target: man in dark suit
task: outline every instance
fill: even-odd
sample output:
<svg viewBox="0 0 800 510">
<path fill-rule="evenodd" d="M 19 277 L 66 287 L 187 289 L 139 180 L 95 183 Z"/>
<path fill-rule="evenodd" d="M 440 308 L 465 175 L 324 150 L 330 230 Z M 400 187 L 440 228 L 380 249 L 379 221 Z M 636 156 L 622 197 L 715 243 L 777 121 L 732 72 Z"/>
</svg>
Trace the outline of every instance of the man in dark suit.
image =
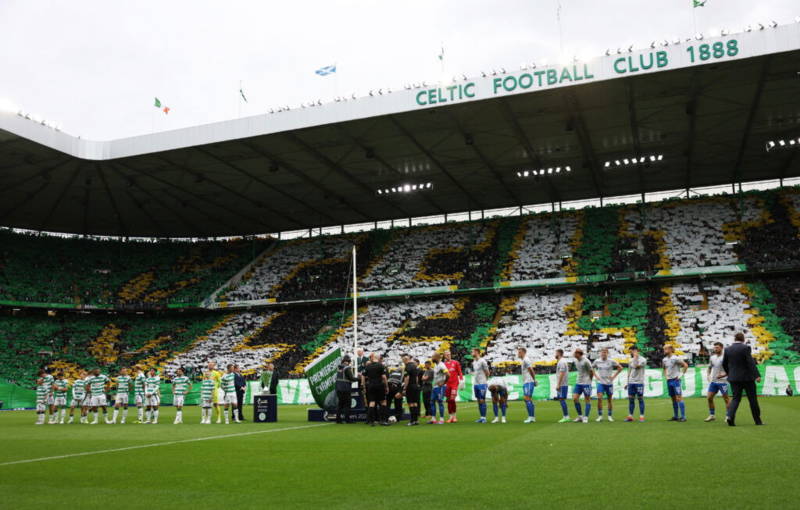
<svg viewBox="0 0 800 510">
<path fill-rule="evenodd" d="M 735 426 L 736 413 L 741 400 L 743 391 L 746 392 L 753 418 L 756 425 L 762 425 L 759 406 L 756 393 L 756 382 L 761 379 L 751 352 L 751 348 L 744 343 L 744 333 L 737 333 L 733 344 L 724 349 L 723 369 L 728 375 L 728 380 L 733 393 L 733 397 L 727 409 L 726 420 L 729 426 Z"/>
<path fill-rule="evenodd" d="M 237 400 L 237 409 L 233 411 L 238 413 L 240 421 L 244 421 L 243 409 L 244 397 L 246 389 L 246 382 L 244 377 L 242 374 L 239 366 L 235 364 L 234 371 L 234 383 Z"/>
</svg>

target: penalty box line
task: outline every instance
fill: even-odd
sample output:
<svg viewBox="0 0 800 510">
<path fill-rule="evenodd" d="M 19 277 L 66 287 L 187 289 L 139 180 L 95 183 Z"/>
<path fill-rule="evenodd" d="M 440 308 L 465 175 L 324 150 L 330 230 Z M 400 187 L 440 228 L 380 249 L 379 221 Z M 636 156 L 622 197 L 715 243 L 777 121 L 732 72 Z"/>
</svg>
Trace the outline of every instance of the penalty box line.
<svg viewBox="0 0 800 510">
<path fill-rule="evenodd" d="M 118 448 L 53 456 L 19 460 L 0 463 L 0 466 L 5 466 L 39 462 L 108 453 L 112 453 L 140 449 L 211 440 L 247 436 L 261 434 L 307 429 L 329 425 L 328 423 L 263 430 L 246 432 L 187 439 L 148 444 L 131 446 Z"/>
</svg>

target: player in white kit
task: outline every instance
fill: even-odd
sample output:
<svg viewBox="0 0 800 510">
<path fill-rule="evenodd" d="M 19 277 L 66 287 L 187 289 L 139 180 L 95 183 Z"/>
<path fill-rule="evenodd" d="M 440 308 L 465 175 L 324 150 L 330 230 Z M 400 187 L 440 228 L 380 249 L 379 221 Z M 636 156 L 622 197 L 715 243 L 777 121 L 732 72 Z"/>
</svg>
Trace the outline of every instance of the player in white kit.
<svg viewBox="0 0 800 510">
<path fill-rule="evenodd" d="M 567 403 L 569 366 L 568 361 L 563 357 L 564 353 L 562 349 L 556 349 L 555 356 L 557 361 L 556 366 L 556 398 L 559 402 L 562 410 L 563 416 L 559 423 L 565 423 L 570 422 L 570 418 Z"/>
<path fill-rule="evenodd" d="M 575 365 L 577 372 L 577 378 L 576 383 L 573 389 L 573 401 L 579 416 L 573 421 L 576 422 L 588 423 L 588 418 L 591 408 L 591 384 L 593 376 L 593 371 L 591 363 L 584 355 L 583 350 L 579 348 L 574 351 Z M 581 410 L 580 395 L 584 395 L 585 405 L 585 410 Z"/>
<path fill-rule="evenodd" d="M 638 397 L 640 414 L 639 419 L 640 423 L 645 421 L 644 384 L 644 379 L 647 362 L 646 358 L 639 356 L 639 348 L 635 345 L 630 348 L 631 355 L 631 359 L 628 365 L 628 380 L 626 386 L 629 402 L 629 414 L 625 419 L 626 423 L 634 421 L 633 415 L 635 408 L 635 402 Z"/>
<path fill-rule="evenodd" d="M 532 399 L 536 385 L 535 374 L 532 361 L 527 356 L 527 349 L 523 347 L 518 349 L 518 357 L 521 361 L 521 368 L 523 383 L 523 396 L 528 416 L 523 423 L 535 423 L 535 407 Z"/>
<path fill-rule="evenodd" d="M 491 423 L 495 424 L 499 422 L 506 423 L 506 417 L 508 394 L 508 387 L 503 377 L 494 377 L 488 381 L 488 389 L 492 397 L 494 418 Z M 498 416 L 500 411 L 502 413 L 502 417 Z"/>
<path fill-rule="evenodd" d="M 709 359 L 708 376 L 709 384 L 707 392 L 707 396 L 709 411 L 709 416 L 703 421 L 708 422 L 715 420 L 715 409 L 714 398 L 717 393 L 721 394 L 725 402 L 726 409 L 730 401 L 728 390 L 727 373 L 723 370 L 724 350 L 723 345 L 719 342 L 714 342 L 714 352 Z"/>
<path fill-rule="evenodd" d="M 488 363 L 481 356 L 481 351 L 475 347 L 472 351 L 473 360 L 472 364 L 473 378 L 473 388 L 475 397 L 478 403 L 480 418 L 475 422 L 480 423 L 486 423 L 486 414 L 487 408 L 485 399 L 488 388 L 488 377 L 490 373 Z"/>
<path fill-rule="evenodd" d="M 688 368 L 688 364 L 674 353 L 674 347 L 670 345 L 665 345 L 664 350 L 665 356 L 662 361 L 664 374 L 667 381 L 668 394 L 671 398 L 673 406 L 673 417 L 668 421 L 674 421 L 685 422 L 685 403 L 683 402 L 681 381 L 683 376 Z"/>
<path fill-rule="evenodd" d="M 596 359 L 593 365 L 593 374 L 596 381 L 598 412 L 597 422 L 601 422 L 603 418 L 603 396 L 605 395 L 607 399 L 608 409 L 607 417 L 609 422 L 613 422 L 613 383 L 617 376 L 621 373 L 622 369 L 621 365 L 613 359 L 608 358 L 608 348 L 603 348 L 600 352 L 600 357 Z"/>
</svg>

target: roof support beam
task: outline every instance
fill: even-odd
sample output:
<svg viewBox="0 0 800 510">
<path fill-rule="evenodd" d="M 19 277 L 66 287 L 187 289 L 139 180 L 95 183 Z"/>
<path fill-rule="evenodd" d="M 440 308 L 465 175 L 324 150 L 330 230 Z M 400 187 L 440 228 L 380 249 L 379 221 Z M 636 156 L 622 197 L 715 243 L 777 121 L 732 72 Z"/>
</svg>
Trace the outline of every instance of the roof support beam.
<svg viewBox="0 0 800 510">
<path fill-rule="evenodd" d="M 277 187 L 270 184 L 261 178 L 231 162 L 225 161 L 202 147 L 198 147 L 197 150 L 208 157 L 234 170 L 267 188 L 268 189 L 289 199 L 299 204 L 320 216 L 334 223 L 339 221 L 328 214 L 293 196 Z"/>
<path fill-rule="evenodd" d="M 376 195 L 376 191 L 358 179 L 353 176 L 339 165 L 323 154 L 317 149 L 303 140 L 298 136 L 291 132 L 286 132 L 284 136 L 303 149 L 338 175 L 356 186 L 369 195 Z M 411 214 L 395 203 L 382 196 L 376 197 L 384 203 L 392 207 L 398 211 L 404 216 L 411 216 Z"/>
<path fill-rule="evenodd" d="M 480 149 L 473 135 L 469 135 L 472 139 L 470 145 L 465 142 L 468 134 L 458 119 L 446 109 L 442 110 L 457 128 L 465 143 L 473 149 L 473 151 L 482 163 L 490 172 L 503 188 L 507 194 L 511 197 L 516 205 L 521 206 L 522 202 L 514 191 L 506 182 L 502 175 L 497 169 L 488 159 Z"/>
<path fill-rule="evenodd" d="M 200 173 L 180 164 L 173 162 L 162 155 L 158 158 L 171 166 L 188 173 L 198 180 L 203 180 L 223 190 L 232 195 L 236 196 L 258 208 L 265 209 L 275 216 L 280 217 L 287 221 L 302 227 L 302 224 L 259 201 L 245 195 Z M 227 207 L 218 205 L 218 207 L 223 208 L 235 215 L 246 218 L 269 229 L 268 231 L 276 230 L 272 225 L 265 222 L 258 218 L 241 213 Z"/>
<path fill-rule="evenodd" d="M 498 99 L 503 114 L 507 121 L 511 126 L 514 133 L 518 141 L 522 145 L 528 159 L 535 168 L 542 168 L 545 166 L 534 149 L 531 141 L 523 129 L 518 119 L 507 100 L 503 98 Z M 553 184 L 548 174 L 541 177 L 543 177 L 548 189 L 548 200 L 550 203 L 561 202 L 560 194 Z"/>
<path fill-rule="evenodd" d="M 337 199 L 363 218 L 374 222 L 374 218 L 357 208 L 340 195 L 312 179 L 291 164 L 249 141 L 242 140 L 242 143 L 253 151 L 273 161 L 293 175 L 310 186 L 322 191 L 326 195 L 333 197 Z"/>
<path fill-rule="evenodd" d="M 134 180 L 130 178 L 118 170 L 116 170 L 118 174 L 128 181 L 131 187 L 134 187 L 147 196 L 147 197 L 177 218 L 186 226 L 188 227 L 189 231 L 193 232 L 199 237 L 205 237 L 204 232 L 200 230 L 196 224 L 190 221 L 166 203 L 161 200 L 151 192 L 147 190 Z M 151 214 L 147 211 L 143 204 L 138 201 L 133 194 L 128 191 L 128 195 L 145 215 L 161 230 L 164 230 Z M 222 225 L 226 228 L 229 226 L 214 217 L 213 222 Z M 177 203 L 181 203 L 181 200 L 172 200 Z M 110 166 L 114 167 L 113 162 Z"/>
<path fill-rule="evenodd" d="M 687 197 L 691 186 L 691 182 L 693 166 L 694 149 L 696 140 L 697 103 L 700 87 L 699 67 L 693 69 L 690 85 L 689 100 L 686 106 L 686 112 L 689 117 L 689 122 L 687 140 L 687 146 L 685 154 L 686 160 L 685 188 L 687 192 Z"/>
<path fill-rule="evenodd" d="M 116 200 L 109 186 L 101 164 L 95 165 L 95 170 L 105 190 L 106 195 L 114 211 L 116 219 L 120 226 L 120 231 L 123 236 L 128 236 L 128 229 L 125 221 L 121 214 Z"/>
<path fill-rule="evenodd" d="M 239 214 L 227 207 L 205 197 L 201 197 L 174 184 L 150 174 L 142 172 L 118 161 L 116 165 L 122 167 L 140 177 L 145 177 L 190 196 L 199 202 L 204 202 L 215 206 L 235 216 L 251 221 L 255 221 L 260 224 L 261 222 L 254 219 L 248 216 Z M 241 231 L 241 226 L 235 226 L 225 222 L 209 214 L 206 210 L 178 198 L 173 195 L 169 195 L 171 199 L 178 203 L 182 203 L 198 212 L 206 218 L 223 226 L 231 232 Z M 184 220 L 177 212 L 170 208 L 166 208 L 172 213 Z M 168 194 L 167 190 L 162 190 L 164 194 Z M 153 194 L 148 193 L 151 197 L 155 198 Z M 162 202 L 162 206 L 166 207 Z"/>
<path fill-rule="evenodd" d="M 742 177 L 741 168 L 752 128 L 753 122 L 760 103 L 771 59 L 771 55 L 767 55 L 763 58 L 758 80 L 745 123 L 745 129 L 739 147 L 735 163 L 731 174 L 732 182 L 741 182 Z"/>
<path fill-rule="evenodd" d="M 564 94 L 564 98 L 568 108 L 575 120 L 575 130 L 586 162 L 588 163 L 591 174 L 593 184 L 598 197 L 604 197 L 604 186 L 599 163 L 596 157 L 591 138 L 584 119 L 582 115 L 582 110 L 575 92 L 572 87 L 568 87 Z"/>
<path fill-rule="evenodd" d="M 467 190 L 428 149 L 423 146 L 393 115 L 388 115 L 387 118 L 414 146 L 430 160 L 432 164 L 440 170 L 467 198 L 470 202 L 467 208 L 471 209 L 475 208 L 480 209 L 485 209 L 484 203 Z M 471 207 L 472 203 L 476 207 Z"/>
<path fill-rule="evenodd" d="M 55 211 L 60 204 L 72 184 L 79 174 L 82 168 L 80 164 L 79 164 L 59 194 L 57 198 L 42 221 L 38 230 L 45 230 L 49 223 Z"/>
<path fill-rule="evenodd" d="M 635 91 L 634 78 L 628 78 L 623 81 L 626 88 L 628 103 L 629 122 L 631 131 L 634 154 L 640 158 L 636 165 L 639 188 L 639 192 L 644 203 L 645 199 L 645 190 L 643 170 L 643 164 L 641 160 L 642 155 L 639 128 L 636 111 L 635 100 Z"/>
<path fill-rule="evenodd" d="M 389 163 L 372 148 L 370 148 L 374 159 L 387 170 L 402 177 L 402 173 Z M 355 145 L 361 150 L 366 152 L 369 148 L 362 142 L 353 136 L 340 124 L 335 124 L 338 130 L 343 134 Z M 433 201 L 428 194 L 421 192 L 417 196 L 434 208 L 439 213 L 444 215 L 445 211 Z"/>
<path fill-rule="evenodd" d="M 53 171 L 68 165 L 77 160 L 69 159 L 67 160 L 62 160 L 58 163 L 40 171 L 35 174 L 7 185 L 0 185 L 0 195 L 4 194 L 37 178 L 42 176 L 46 177 Z"/>
<path fill-rule="evenodd" d="M 19 201 L 9 208 L 0 213 L 0 221 L 4 221 L 8 216 L 14 212 L 20 207 L 27 203 L 40 192 L 46 188 L 50 183 L 48 182 L 44 182 L 35 190 L 29 193 Z"/>
</svg>

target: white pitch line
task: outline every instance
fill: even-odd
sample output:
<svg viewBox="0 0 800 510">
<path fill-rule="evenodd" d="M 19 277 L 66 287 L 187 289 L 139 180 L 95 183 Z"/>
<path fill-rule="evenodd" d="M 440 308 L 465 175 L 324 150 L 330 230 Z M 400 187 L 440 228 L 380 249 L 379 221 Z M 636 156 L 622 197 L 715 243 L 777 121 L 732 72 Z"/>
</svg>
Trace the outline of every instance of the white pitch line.
<svg viewBox="0 0 800 510">
<path fill-rule="evenodd" d="M 322 424 L 308 425 L 275 429 L 262 430 L 238 433 L 180 440 L 140 445 L 111 449 L 93 451 L 38 458 L 13 461 L 0 463 L 0 466 L 4 466 L 30 463 L 93 455 L 106 453 L 110 453 L 170 445 L 202 441 L 220 439 L 286 431 L 298 430 L 330 425 L 327 423 Z"/>
</svg>

